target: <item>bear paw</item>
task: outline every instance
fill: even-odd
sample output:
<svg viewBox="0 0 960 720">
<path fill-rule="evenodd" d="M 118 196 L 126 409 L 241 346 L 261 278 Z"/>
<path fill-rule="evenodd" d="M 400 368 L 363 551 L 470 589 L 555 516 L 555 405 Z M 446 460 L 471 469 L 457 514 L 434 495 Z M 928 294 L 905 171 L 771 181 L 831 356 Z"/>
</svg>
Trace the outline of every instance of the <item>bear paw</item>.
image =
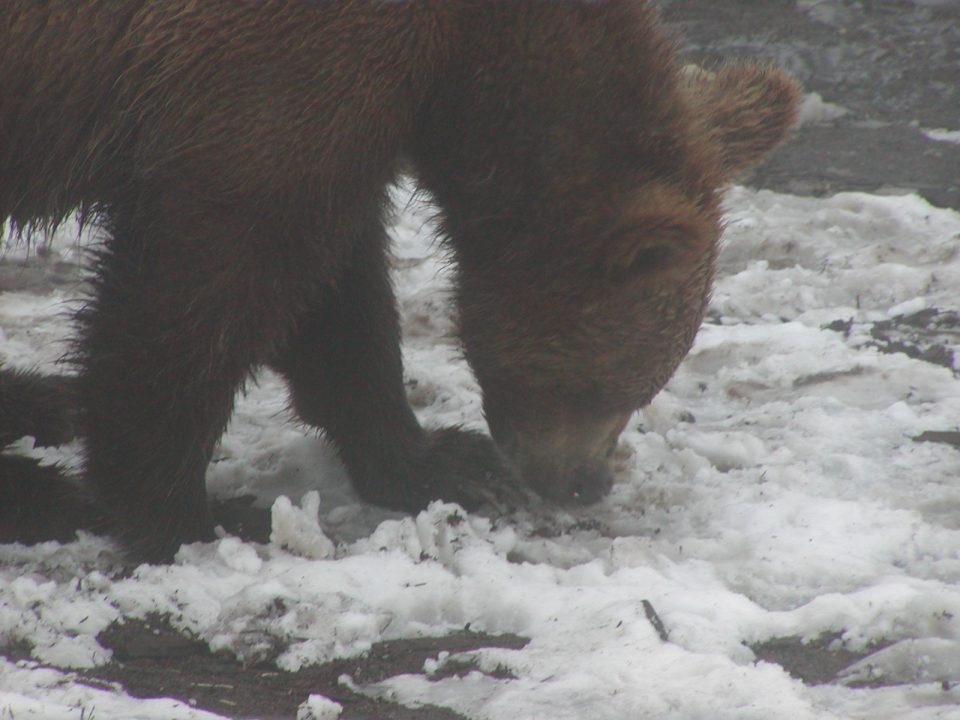
<svg viewBox="0 0 960 720">
<path fill-rule="evenodd" d="M 443 428 L 429 432 L 408 462 L 380 469 L 364 478 L 354 478 L 355 487 L 365 501 L 408 512 L 419 512 L 435 499 L 456 503 L 471 511 L 487 506 L 499 513 L 530 504 L 533 495 L 510 468 L 490 438 L 480 433 L 453 428 Z"/>
</svg>

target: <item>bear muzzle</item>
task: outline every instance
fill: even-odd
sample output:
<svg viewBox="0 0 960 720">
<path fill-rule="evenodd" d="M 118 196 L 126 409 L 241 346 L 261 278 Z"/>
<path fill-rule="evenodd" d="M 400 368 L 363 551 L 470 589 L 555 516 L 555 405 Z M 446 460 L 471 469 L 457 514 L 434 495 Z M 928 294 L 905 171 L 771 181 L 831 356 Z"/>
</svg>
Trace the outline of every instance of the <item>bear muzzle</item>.
<svg viewBox="0 0 960 720">
<path fill-rule="evenodd" d="M 626 413 L 600 419 L 573 416 L 542 418 L 534 427 L 509 423 L 491 423 L 491 431 L 498 446 L 521 478 L 538 494 L 548 500 L 562 504 L 591 504 L 598 501 L 609 492 L 614 478 L 608 463 L 619 436 L 630 416 Z"/>
</svg>

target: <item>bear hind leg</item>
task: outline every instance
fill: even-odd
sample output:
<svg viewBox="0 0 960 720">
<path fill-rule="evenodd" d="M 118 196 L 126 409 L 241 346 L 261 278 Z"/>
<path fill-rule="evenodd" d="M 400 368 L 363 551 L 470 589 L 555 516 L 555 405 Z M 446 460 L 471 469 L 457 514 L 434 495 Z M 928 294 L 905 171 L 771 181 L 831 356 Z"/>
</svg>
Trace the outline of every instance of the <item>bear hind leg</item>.
<svg viewBox="0 0 960 720">
<path fill-rule="evenodd" d="M 112 236 L 100 258 L 94 299 L 81 316 L 82 332 L 78 354 L 81 364 L 78 386 L 81 430 L 86 442 L 84 480 L 107 516 L 109 529 L 139 560 L 168 561 L 183 542 L 213 539 L 213 526 L 205 491 L 206 467 L 232 410 L 235 394 L 255 364 L 264 360 L 283 337 L 289 307 L 300 302 L 296 283 L 275 282 L 288 269 L 271 267 L 285 256 L 260 239 L 265 235 L 240 212 L 162 212 L 162 205 L 150 205 L 146 210 L 113 218 Z"/>
</svg>

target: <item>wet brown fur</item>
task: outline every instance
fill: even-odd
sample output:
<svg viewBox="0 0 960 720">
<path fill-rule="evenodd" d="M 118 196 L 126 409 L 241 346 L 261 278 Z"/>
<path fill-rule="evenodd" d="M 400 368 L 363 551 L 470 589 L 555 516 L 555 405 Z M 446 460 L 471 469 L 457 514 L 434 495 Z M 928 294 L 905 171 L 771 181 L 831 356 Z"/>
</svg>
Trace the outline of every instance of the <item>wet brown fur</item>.
<svg viewBox="0 0 960 720">
<path fill-rule="evenodd" d="M 595 499 L 610 481 L 603 461 L 630 412 L 651 400 L 689 349 L 706 307 L 720 232 L 718 191 L 733 172 L 756 161 L 783 138 L 795 113 L 798 89 L 783 73 L 736 64 L 709 75 L 684 76 L 652 10 L 641 2 L 333 1 L 135 0 L 15 0 L 6 4 L 0 28 L 0 213 L 22 228 L 47 227 L 80 206 L 108 232 L 95 267 L 95 292 L 81 318 L 78 344 L 80 424 L 86 447 L 85 482 L 111 519 L 111 531 L 144 559 L 168 559 L 182 541 L 211 537 L 203 480 L 205 467 L 230 415 L 234 394 L 253 368 L 268 363 L 287 377 L 296 412 L 335 441 L 360 494 L 368 500 L 413 511 L 437 496 L 473 505 L 513 482 L 514 471 L 549 498 Z M 388 277 L 383 216 L 385 189 L 406 161 L 441 209 L 444 236 L 457 263 L 457 296 L 464 349 L 483 390 L 485 414 L 507 463 L 485 437 L 450 429 L 425 432 L 404 399 L 396 311 Z"/>
</svg>

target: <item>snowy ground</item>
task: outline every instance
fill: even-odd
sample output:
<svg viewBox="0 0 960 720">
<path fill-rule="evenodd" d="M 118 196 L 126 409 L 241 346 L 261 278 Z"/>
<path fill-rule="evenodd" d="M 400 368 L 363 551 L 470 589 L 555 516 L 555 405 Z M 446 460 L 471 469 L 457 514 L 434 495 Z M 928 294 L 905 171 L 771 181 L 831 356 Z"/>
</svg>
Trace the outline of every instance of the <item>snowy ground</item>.
<svg viewBox="0 0 960 720">
<path fill-rule="evenodd" d="M 111 544 L 90 536 L 68 545 L 0 546 L 0 646 L 29 642 L 35 662 L 0 660 L 0 718 L 219 718 L 172 700 L 142 700 L 80 683 L 69 671 L 110 660 L 95 636 L 116 620 L 168 614 L 171 624 L 247 661 L 274 654 L 283 670 L 366 651 L 376 640 L 445 634 L 464 628 L 531 638 L 523 649 L 488 649 L 471 653 L 479 670 L 462 677 L 430 678 L 456 655 L 428 662 L 422 674 L 401 675 L 360 689 L 410 705 L 432 702 L 473 719 L 871 719 L 960 719 L 960 452 L 949 444 L 914 441 L 925 431 L 953 431 L 960 423 L 960 384 L 951 368 L 878 349 L 876 327 L 891 327 L 925 309 L 958 310 L 960 215 L 911 196 L 840 195 L 818 200 L 734 187 L 728 195 L 728 227 L 709 319 L 689 357 L 665 390 L 630 423 L 616 455 L 617 482 L 609 498 L 592 507 L 485 519 L 439 503 L 414 519 L 359 505 L 329 447 L 289 421 L 281 386 L 268 374 L 243 398 L 209 472 L 209 486 L 219 496 L 255 492 L 265 506 L 285 494 L 274 506 L 274 542 L 262 546 L 227 537 L 213 544 L 184 547 L 173 566 L 141 567 L 128 578 L 113 577 Z M 424 208 L 408 202 L 402 190 L 394 228 L 411 397 L 426 423 L 482 426 L 478 389 L 457 355 L 443 277 Z M 12 365 L 53 369 L 70 329 L 64 315 L 71 292 L 62 287 L 52 292 L 7 292 L 0 296 L 0 358 Z M 846 681 L 808 687 L 775 664 L 758 660 L 749 646 L 779 636 L 815 637 L 836 632 L 848 650 L 887 645 L 850 670 Z M 941 360 L 960 342 L 949 328 L 934 338 Z M 669 635 L 664 642 L 648 618 L 643 601 L 654 607 Z M 73 242 L 60 236 L 51 261 L 71 258 Z M 336 716 L 315 698 L 314 717 Z M 68 461 L 71 449 L 44 456 Z"/>
</svg>

